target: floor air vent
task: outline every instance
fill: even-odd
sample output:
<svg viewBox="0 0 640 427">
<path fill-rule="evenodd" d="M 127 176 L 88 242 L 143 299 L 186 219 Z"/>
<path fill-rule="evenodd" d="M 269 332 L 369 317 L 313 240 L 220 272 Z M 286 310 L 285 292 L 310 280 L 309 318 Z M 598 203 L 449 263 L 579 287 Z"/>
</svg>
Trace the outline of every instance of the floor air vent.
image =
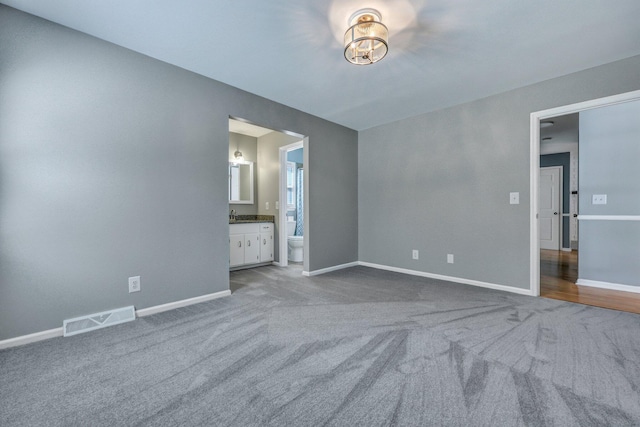
<svg viewBox="0 0 640 427">
<path fill-rule="evenodd" d="M 134 306 L 129 306 L 112 310 L 69 319 L 63 321 L 63 336 L 66 337 L 110 326 L 135 320 L 135 311 Z"/>
</svg>

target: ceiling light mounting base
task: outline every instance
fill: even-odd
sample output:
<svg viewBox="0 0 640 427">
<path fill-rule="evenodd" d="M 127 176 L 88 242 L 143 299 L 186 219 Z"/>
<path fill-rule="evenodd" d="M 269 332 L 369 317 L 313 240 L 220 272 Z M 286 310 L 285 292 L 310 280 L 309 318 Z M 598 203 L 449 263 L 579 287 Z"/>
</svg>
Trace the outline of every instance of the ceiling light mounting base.
<svg viewBox="0 0 640 427">
<path fill-rule="evenodd" d="M 373 22 L 373 21 L 377 22 L 381 22 L 381 14 L 376 9 L 370 8 L 363 8 L 365 9 L 360 9 L 353 13 L 350 17 L 348 21 L 348 25 L 351 26 L 360 23 Z"/>
</svg>

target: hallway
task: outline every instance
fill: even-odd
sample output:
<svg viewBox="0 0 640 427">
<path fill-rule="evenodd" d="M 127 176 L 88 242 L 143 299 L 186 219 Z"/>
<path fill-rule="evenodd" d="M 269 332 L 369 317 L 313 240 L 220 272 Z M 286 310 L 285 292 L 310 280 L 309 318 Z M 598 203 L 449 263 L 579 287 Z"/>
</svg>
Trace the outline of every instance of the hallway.
<svg viewBox="0 0 640 427">
<path fill-rule="evenodd" d="M 584 286 L 579 286 L 575 284 L 578 277 L 578 251 L 569 252 L 550 250 L 540 250 L 540 288 L 542 297 L 561 300 L 640 314 L 640 294 L 628 292 L 610 290 Z"/>
</svg>

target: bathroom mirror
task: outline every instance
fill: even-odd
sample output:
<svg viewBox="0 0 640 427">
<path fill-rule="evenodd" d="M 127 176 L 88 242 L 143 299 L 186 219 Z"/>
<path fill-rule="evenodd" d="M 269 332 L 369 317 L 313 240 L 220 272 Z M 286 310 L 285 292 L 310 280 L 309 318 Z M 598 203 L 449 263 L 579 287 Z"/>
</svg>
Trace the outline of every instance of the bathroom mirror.
<svg viewBox="0 0 640 427">
<path fill-rule="evenodd" d="M 254 204 L 254 177 L 253 162 L 229 162 L 229 202 L 233 204 Z"/>
</svg>

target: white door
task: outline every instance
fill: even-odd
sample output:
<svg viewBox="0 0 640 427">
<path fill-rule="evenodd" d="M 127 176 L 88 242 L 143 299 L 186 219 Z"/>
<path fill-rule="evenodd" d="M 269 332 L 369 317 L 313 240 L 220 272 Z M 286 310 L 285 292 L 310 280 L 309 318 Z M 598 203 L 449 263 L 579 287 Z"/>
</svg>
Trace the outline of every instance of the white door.
<svg viewBox="0 0 640 427">
<path fill-rule="evenodd" d="M 540 209 L 539 220 L 539 232 L 540 248 L 545 249 L 560 250 L 560 221 L 562 216 L 560 206 L 561 172 L 561 167 L 545 167 L 540 169 L 540 198 L 539 205 Z"/>
<path fill-rule="evenodd" d="M 244 235 L 240 234 L 230 234 L 230 267 L 232 267 L 244 264 Z"/>
<path fill-rule="evenodd" d="M 260 257 L 260 261 L 263 262 L 273 261 L 274 258 L 273 253 L 274 242 L 273 241 L 273 232 L 268 232 L 266 233 L 260 233 L 261 242 Z"/>
<path fill-rule="evenodd" d="M 244 234 L 245 239 L 244 262 L 247 264 L 260 263 L 260 237 L 259 233 L 253 233 L 249 234 Z"/>
</svg>

